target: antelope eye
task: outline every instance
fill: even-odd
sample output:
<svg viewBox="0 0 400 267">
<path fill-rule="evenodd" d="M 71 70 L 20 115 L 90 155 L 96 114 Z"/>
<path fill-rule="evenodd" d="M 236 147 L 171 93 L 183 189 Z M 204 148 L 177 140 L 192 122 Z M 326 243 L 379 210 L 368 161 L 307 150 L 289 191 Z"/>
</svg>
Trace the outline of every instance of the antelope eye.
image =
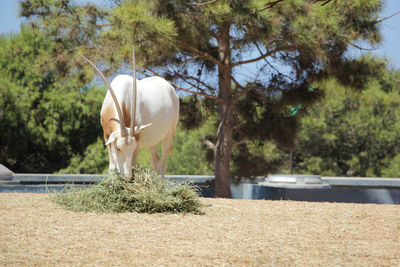
<svg viewBox="0 0 400 267">
<path fill-rule="evenodd" d="M 115 147 L 118 152 L 121 152 L 121 149 L 120 148 L 116 143 Z"/>
</svg>

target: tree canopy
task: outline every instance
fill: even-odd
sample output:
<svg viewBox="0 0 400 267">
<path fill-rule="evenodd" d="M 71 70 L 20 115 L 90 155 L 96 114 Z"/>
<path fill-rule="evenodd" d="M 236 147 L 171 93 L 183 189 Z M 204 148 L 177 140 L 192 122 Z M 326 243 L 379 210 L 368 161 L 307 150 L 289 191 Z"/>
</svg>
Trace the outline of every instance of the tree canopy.
<svg viewBox="0 0 400 267">
<path fill-rule="evenodd" d="M 400 103 L 400 71 L 387 71 L 384 75 L 373 81 L 364 92 L 354 92 L 332 80 L 328 81 L 325 85 L 328 89 L 324 100 L 312 107 L 309 112 L 301 121 L 301 126 L 294 155 L 294 168 L 297 173 L 317 174 L 329 176 L 392 177 L 398 177 L 400 173 L 398 162 L 400 157 L 400 127 L 399 123 L 400 113 L 399 109 Z"/>
<path fill-rule="evenodd" d="M 89 144 L 94 142 L 101 132 L 98 113 L 105 90 L 88 85 L 89 80 L 79 72 L 65 72 L 59 71 L 59 61 L 51 57 L 55 48 L 53 42 L 40 32 L 24 26 L 18 35 L 4 36 L 0 37 L 0 155 L 0 161 L 14 171 L 19 172 L 54 172 L 67 165 L 70 157 L 83 152 Z"/>
</svg>

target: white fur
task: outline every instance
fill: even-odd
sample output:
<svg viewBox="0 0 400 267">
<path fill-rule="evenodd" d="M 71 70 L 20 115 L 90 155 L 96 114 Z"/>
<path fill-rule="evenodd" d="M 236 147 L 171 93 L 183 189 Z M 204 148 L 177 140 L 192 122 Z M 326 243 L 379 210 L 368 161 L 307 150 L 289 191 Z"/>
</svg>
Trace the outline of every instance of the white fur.
<svg viewBox="0 0 400 267">
<path fill-rule="evenodd" d="M 121 173 L 128 176 L 131 175 L 132 166 L 136 164 L 138 150 L 142 148 L 148 149 L 151 155 L 153 169 L 159 172 L 163 178 L 166 170 L 166 160 L 168 155 L 172 150 L 172 143 L 176 126 L 178 121 L 179 111 L 179 100 L 173 87 L 165 80 L 159 77 L 150 77 L 137 81 L 137 99 L 136 120 L 135 131 L 142 133 L 137 143 L 134 137 L 127 136 L 122 138 L 119 130 L 113 131 L 106 142 L 109 154 L 110 163 L 109 168 L 110 172 L 116 169 Z M 127 103 L 129 96 L 132 92 L 133 78 L 127 75 L 119 75 L 112 81 L 111 85 L 122 109 L 125 107 L 129 113 L 132 103 Z M 118 119 L 117 113 L 110 92 L 108 91 L 104 100 L 101 112 L 102 119 L 105 115 L 110 106 L 114 107 L 114 119 Z M 161 161 L 157 149 L 157 144 L 162 141 L 162 156 Z M 108 126 L 103 124 L 103 129 Z"/>
</svg>

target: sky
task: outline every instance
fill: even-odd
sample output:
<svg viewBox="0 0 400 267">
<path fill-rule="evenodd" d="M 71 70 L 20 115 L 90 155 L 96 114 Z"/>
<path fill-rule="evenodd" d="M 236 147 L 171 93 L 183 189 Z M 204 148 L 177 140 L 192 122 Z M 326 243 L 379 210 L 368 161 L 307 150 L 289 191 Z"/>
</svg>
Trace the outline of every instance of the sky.
<svg viewBox="0 0 400 267">
<path fill-rule="evenodd" d="M 389 59 L 389 66 L 392 68 L 400 69 L 400 14 L 382 22 L 381 28 L 383 39 L 382 43 L 371 53 L 385 57 Z M 0 0 L 0 34 L 14 33 L 19 31 L 20 25 L 24 20 L 18 17 L 18 0 Z M 384 9 L 380 17 L 386 17 L 391 15 L 400 10 L 400 0 L 384 0 Z M 94 2 L 103 2 L 99 0 L 91 0 Z M 357 50 L 353 53 L 359 53 Z"/>
</svg>

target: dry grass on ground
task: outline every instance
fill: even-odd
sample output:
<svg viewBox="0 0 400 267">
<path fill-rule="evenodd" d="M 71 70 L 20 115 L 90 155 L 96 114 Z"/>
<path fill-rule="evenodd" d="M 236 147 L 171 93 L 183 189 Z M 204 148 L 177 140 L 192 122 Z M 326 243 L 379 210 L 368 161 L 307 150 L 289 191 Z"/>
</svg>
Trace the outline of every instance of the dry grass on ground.
<svg viewBox="0 0 400 267">
<path fill-rule="evenodd" d="M 374 205 L 277 201 L 209 199 L 202 199 L 203 203 L 213 205 L 205 209 L 205 215 L 181 214 L 151 214 L 125 213 L 115 214 L 78 213 L 65 210 L 50 201 L 48 195 L 36 194 L 0 194 L 0 266 L 16 265 L 27 266 L 204 266 L 344 266 L 398 266 L 400 262 L 400 205 Z"/>
</svg>

